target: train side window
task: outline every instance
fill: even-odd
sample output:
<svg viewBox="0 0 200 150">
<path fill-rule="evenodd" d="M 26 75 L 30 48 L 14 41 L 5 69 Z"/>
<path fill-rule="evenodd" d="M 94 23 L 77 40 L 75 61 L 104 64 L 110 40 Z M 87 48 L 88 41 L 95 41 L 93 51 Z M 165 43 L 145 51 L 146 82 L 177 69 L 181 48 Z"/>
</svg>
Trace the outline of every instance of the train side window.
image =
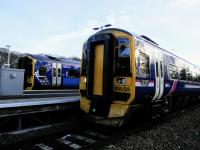
<svg viewBox="0 0 200 150">
<path fill-rule="evenodd" d="M 168 67 L 169 75 L 170 79 L 178 79 L 178 67 L 170 64 Z"/>
<path fill-rule="evenodd" d="M 198 83 L 200 83 L 200 75 L 199 73 L 197 77 Z"/>
<path fill-rule="evenodd" d="M 149 78 L 150 74 L 149 60 L 149 56 L 147 54 L 140 52 L 139 55 L 139 65 L 137 71 L 137 76 L 143 78 Z"/>
<path fill-rule="evenodd" d="M 186 72 L 186 80 L 189 81 L 193 81 L 193 78 L 192 73 L 190 69 L 187 69 Z"/>
<path fill-rule="evenodd" d="M 45 67 L 40 67 L 39 70 L 39 76 L 46 76 L 47 68 Z"/>
<path fill-rule="evenodd" d="M 198 74 L 194 72 L 193 73 L 193 82 L 198 82 Z"/>
<path fill-rule="evenodd" d="M 67 70 L 66 72 L 66 77 L 70 76 L 69 75 L 69 72 Z"/>
<path fill-rule="evenodd" d="M 186 69 L 184 68 L 180 68 L 179 74 L 180 78 L 179 76 L 180 80 L 184 80 L 185 82 L 186 78 Z"/>
<path fill-rule="evenodd" d="M 73 77 L 78 78 L 80 75 L 80 71 L 74 70 L 69 70 L 68 73 L 66 71 L 67 74 L 66 75 L 68 74 L 68 77 Z"/>
</svg>

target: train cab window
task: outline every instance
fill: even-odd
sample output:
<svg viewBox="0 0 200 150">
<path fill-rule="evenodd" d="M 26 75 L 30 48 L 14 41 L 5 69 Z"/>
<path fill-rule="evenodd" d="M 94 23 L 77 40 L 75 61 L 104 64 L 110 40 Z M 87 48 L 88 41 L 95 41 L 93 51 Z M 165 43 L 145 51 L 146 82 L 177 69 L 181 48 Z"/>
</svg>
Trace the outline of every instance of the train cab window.
<svg viewBox="0 0 200 150">
<path fill-rule="evenodd" d="M 139 65 L 137 71 L 137 77 L 146 78 L 148 78 L 150 75 L 149 59 L 149 56 L 146 54 L 141 52 L 139 54 Z"/>
<path fill-rule="evenodd" d="M 116 42 L 115 55 L 115 74 L 118 75 L 130 75 L 130 43 L 128 39 L 129 38 L 117 38 Z"/>
<path fill-rule="evenodd" d="M 185 82 L 186 78 L 186 69 L 182 68 L 180 68 L 179 74 L 179 78 L 180 80 L 184 80 Z"/>
<path fill-rule="evenodd" d="M 47 68 L 45 67 L 40 67 L 39 70 L 39 76 L 46 76 Z"/>
<path fill-rule="evenodd" d="M 178 79 L 178 67 L 170 64 L 168 67 L 168 70 L 170 79 Z"/>
</svg>

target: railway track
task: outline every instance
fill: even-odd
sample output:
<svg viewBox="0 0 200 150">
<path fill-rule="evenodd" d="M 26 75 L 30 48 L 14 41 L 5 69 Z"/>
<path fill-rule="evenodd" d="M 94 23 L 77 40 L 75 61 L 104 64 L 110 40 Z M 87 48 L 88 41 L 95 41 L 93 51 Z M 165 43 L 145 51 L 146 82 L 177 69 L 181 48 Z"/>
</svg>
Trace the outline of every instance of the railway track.
<svg viewBox="0 0 200 150">
<path fill-rule="evenodd" d="M 163 118 L 157 118 L 150 121 L 145 120 L 138 122 L 132 126 L 132 124 L 130 124 L 125 128 L 114 128 L 102 126 L 97 126 L 93 124 L 88 124 L 82 128 L 80 124 L 80 128 L 75 131 L 70 131 L 49 137 L 44 137 L 38 140 L 28 142 L 16 145 L 13 146 L 12 149 L 20 150 L 24 150 L 28 149 L 33 150 L 64 150 L 91 149 L 95 149 L 103 147 L 105 145 L 122 138 L 127 135 L 141 131 L 147 129 L 149 129 L 160 124 L 161 123 L 166 122 L 173 118 L 173 117 L 177 117 L 183 115 L 188 112 L 200 107 L 200 104 L 197 104 L 171 114 L 170 114 Z M 7 147 L 7 150 L 11 148 L 12 147 Z"/>
</svg>

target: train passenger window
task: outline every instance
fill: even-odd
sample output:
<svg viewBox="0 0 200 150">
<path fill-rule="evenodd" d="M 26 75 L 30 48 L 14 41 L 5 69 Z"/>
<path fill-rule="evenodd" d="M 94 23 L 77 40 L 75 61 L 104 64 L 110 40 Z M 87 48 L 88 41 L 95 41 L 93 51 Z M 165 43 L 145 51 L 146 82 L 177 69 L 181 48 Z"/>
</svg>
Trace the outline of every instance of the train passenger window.
<svg viewBox="0 0 200 150">
<path fill-rule="evenodd" d="M 198 83 L 200 83 L 200 75 L 199 73 L 197 77 Z"/>
<path fill-rule="evenodd" d="M 194 72 L 193 73 L 193 82 L 198 82 L 198 74 Z"/>
<path fill-rule="evenodd" d="M 46 76 L 47 68 L 45 67 L 40 67 L 39 70 L 39 76 Z"/>
<path fill-rule="evenodd" d="M 186 69 L 182 68 L 180 68 L 179 76 L 180 80 L 186 80 Z"/>
<path fill-rule="evenodd" d="M 171 64 L 168 66 L 168 70 L 170 79 L 178 79 L 178 70 L 177 66 L 171 65 Z"/>
<path fill-rule="evenodd" d="M 191 70 L 187 69 L 187 73 L 186 78 L 187 76 L 187 81 L 193 81 L 193 78 Z"/>
<path fill-rule="evenodd" d="M 130 73 L 130 43 L 128 39 L 126 38 L 117 38 L 116 42 L 115 55 L 115 74 L 120 75 L 129 75 Z"/>
<path fill-rule="evenodd" d="M 69 70 L 68 73 L 68 77 L 74 77 L 78 78 L 80 76 L 80 72 L 76 70 Z"/>
<path fill-rule="evenodd" d="M 139 65 L 137 71 L 137 76 L 143 78 L 148 78 L 150 75 L 149 60 L 149 56 L 147 54 L 140 52 L 139 55 Z"/>
<path fill-rule="evenodd" d="M 66 71 L 66 77 L 70 76 L 69 75 L 68 71 Z"/>
</svg>

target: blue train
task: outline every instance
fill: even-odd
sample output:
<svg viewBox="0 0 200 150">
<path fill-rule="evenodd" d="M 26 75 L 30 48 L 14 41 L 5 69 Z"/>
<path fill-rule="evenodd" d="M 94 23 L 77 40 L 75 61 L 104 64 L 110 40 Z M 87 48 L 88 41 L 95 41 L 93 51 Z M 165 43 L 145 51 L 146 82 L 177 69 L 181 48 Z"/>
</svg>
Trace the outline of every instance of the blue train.
<svg viewBox="0 0 200 150">
<path fill-rule="evenodd" d="M 18 68 L 21 69 L 25 69 L 24 80 L 24 89 L 28 90 L 37 89 L 41 89 L 62 88 L 78 88 L 79 86 L 80 65 L 80 61 L 76 61 L 69 58 L 64 58 L 66 57 L 59 58 L 53 57 L 49 55 L 41 54 L 34 55 L 28 54 L 24 54 L 23 56 L 19 58 L 18 63 Z"/>
<path fill-rule="evenodd" d="M 120 126 L 127 122 L 137 111 L 144 111 L 153 117 L 158 116 L 164 113 L 181 108 L 193 102 L 200 101 L 200 67 L 196 66 L 189 62 L 160 47 L 156 42 L 145 36 L 140 36 L 121 29 L 113 28 L 112 28 L 99 31 L 90 37 L 83 46 L 82 61 L 82 66 L 80 78 L 80 107 L 96 123 L 114 126 Z"/>
</svg>

